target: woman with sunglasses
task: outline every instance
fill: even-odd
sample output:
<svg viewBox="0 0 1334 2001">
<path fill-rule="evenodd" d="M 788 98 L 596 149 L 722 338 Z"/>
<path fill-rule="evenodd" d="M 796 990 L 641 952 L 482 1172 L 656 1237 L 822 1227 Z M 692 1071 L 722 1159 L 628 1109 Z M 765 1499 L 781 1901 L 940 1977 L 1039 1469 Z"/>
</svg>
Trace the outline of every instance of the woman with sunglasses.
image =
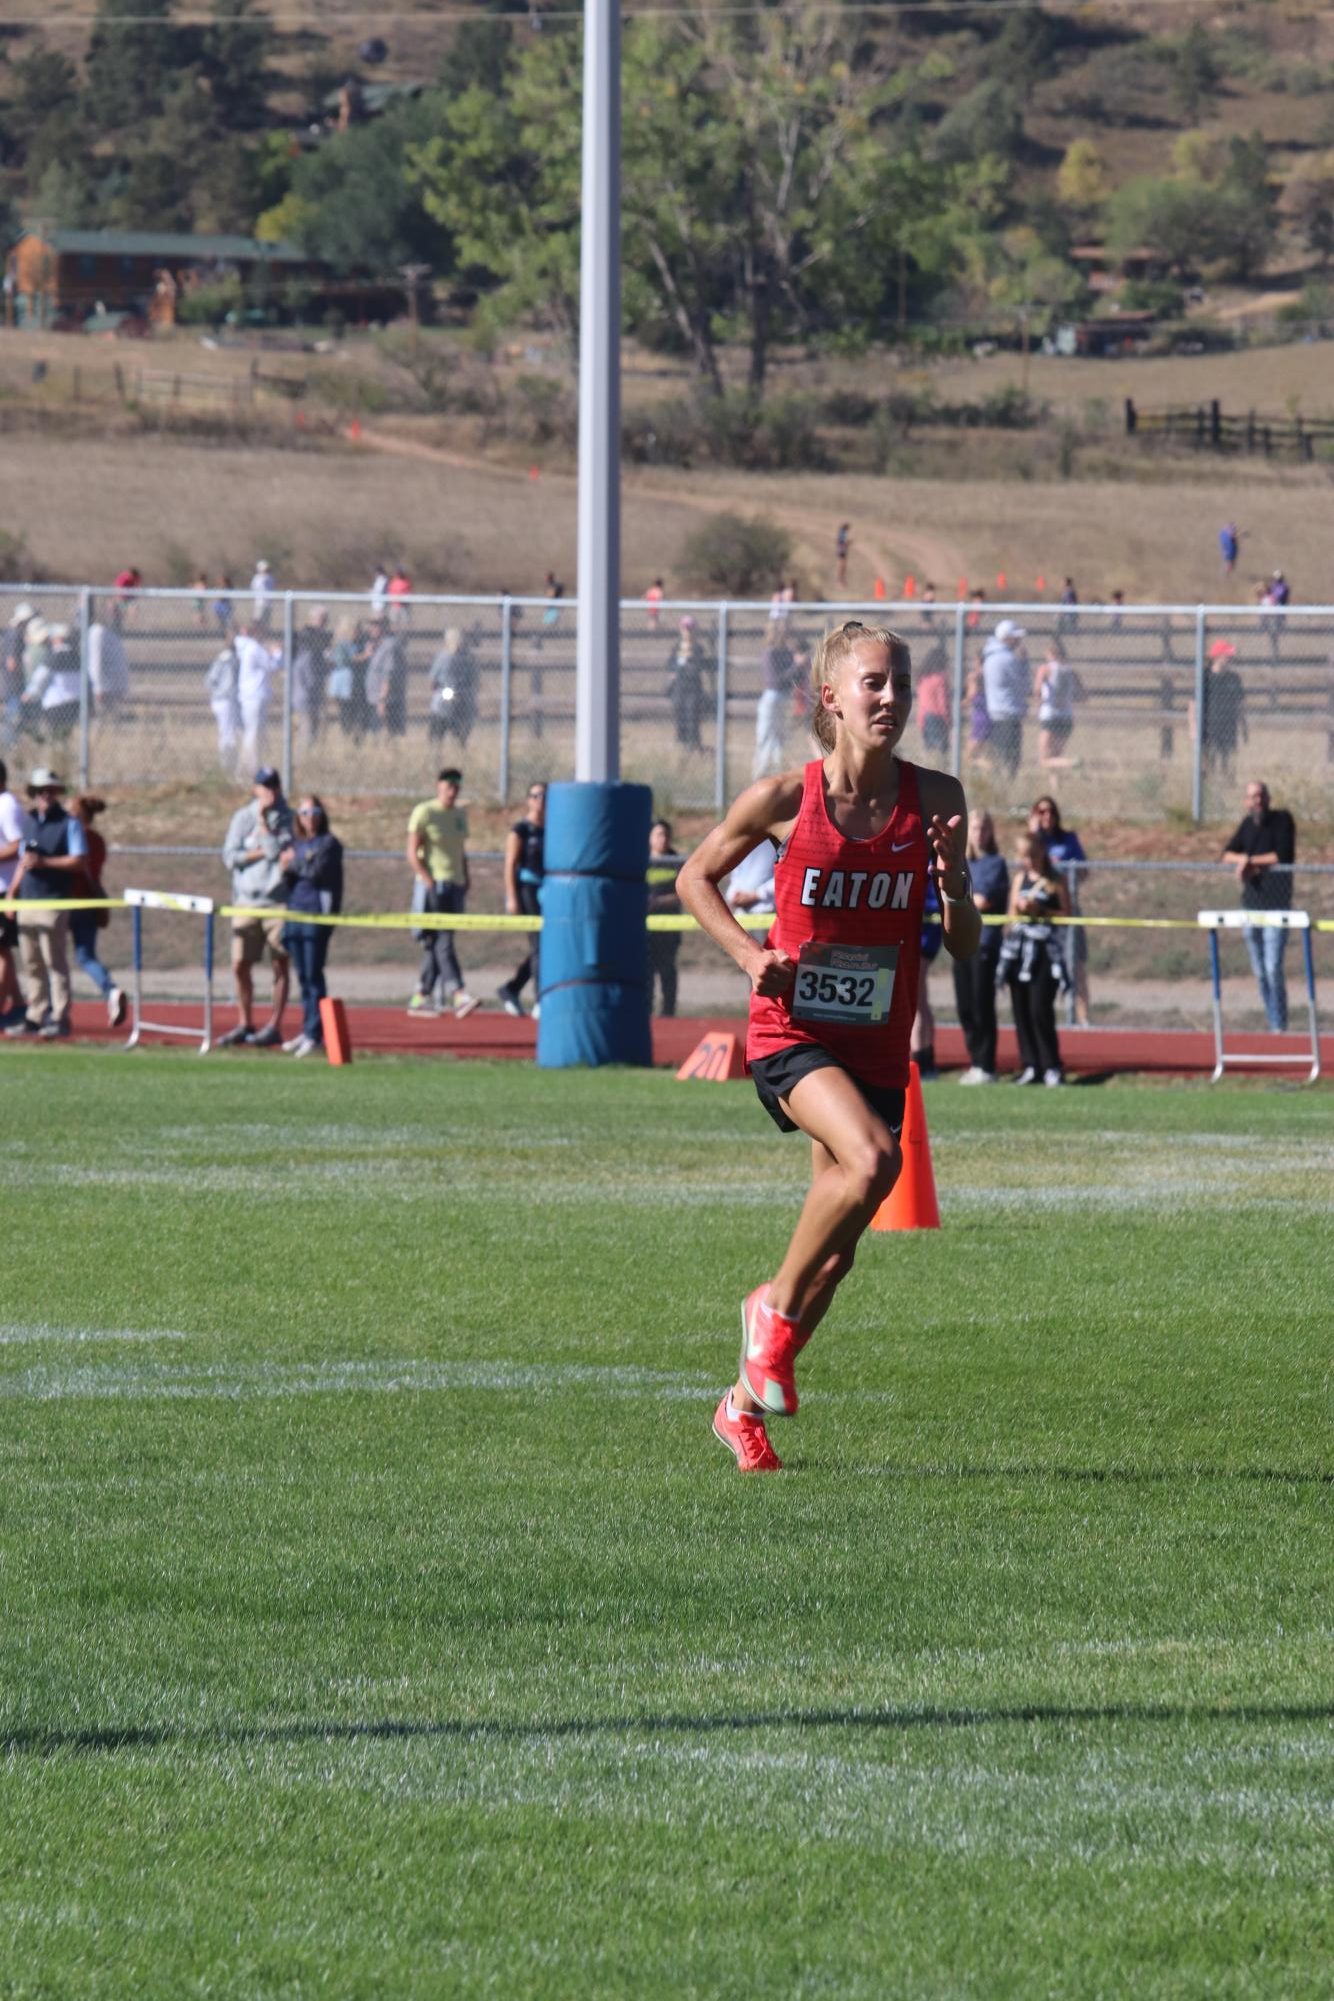
<svg viewBox="0 0 1334 2001">
<path fill-rule="evenodd" d="M 302 1032 L 282 1044 L 285 1053 L 304 1058 L 324 1046 L 319 1003 L 327 994 L 324 970 L 334 927 L 308 920 L 340 913 L 343 899 L 343 846 L 331 832 L 324 804 L 315 794 L 305 794 L 297 807 L 295 840 L 279 857 L 287 889 L 288 918 L 282 938 L 296 971 L 303 1008 Z"/>
<path fill-rule="evenodd" d="M 544 872 L 544 833 L 546 782 L 536 781 L 528 788 L 525 817 L 511 827 L 507 836 L 504 860 L 506 912 L 510 915 L 540 915 L 540 887 Z M 510 979 L 497 990 L 506 1015 L 521 1017 L 524 1012 L 521 999 L 522 989 L 531 977 L 535 995 L 533 1016 L 540 1015 L 539 959 L 540 933 L 527 933 L 528 951 Z"/>
<path fill-rule="evenodd" d="M 677 882 L 683 904 L 748 977 L 752 989 L 745 1061 L 763 1104 L 782 1131 L 802 1130 L 812 1144 L 812 1181 L 784 1258 L 772 1279 L 755 1287 L 743 1302 L 740 1377 L 715 1410 L 713 1430 L 743 1471 L 778 1471 L 764 1418 L 797 1412 L 795 1362 L 852 1266 L 857 1242 L 897 1178 L 928 873 L 940 896 L 945 947 L 957 959 L 977 950 L 981 927 L 964 858 L 968 808 L 954 776 L 911 764 L 896 754 L 912 708 L 911 656 L 903 638 L 888 629 L 850 621 L 824 636 L 811 670 L 812 729 L 823 754 L 799 769 L 752 784 L 687 861 Z M 718 883 L 765 838 L 775 847 L 775 917 L 765 938 L 743 929 L 727 908 Z"/>
</svg>

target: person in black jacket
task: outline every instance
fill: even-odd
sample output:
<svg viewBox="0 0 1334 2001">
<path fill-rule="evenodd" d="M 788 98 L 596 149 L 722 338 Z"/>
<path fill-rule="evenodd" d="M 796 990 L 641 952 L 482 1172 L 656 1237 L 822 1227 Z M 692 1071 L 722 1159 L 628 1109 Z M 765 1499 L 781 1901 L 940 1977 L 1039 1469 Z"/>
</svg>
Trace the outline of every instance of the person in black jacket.
<svg viewBox="0 0 1334 2001">
<path fill-rule="evenodd" d="M 1234 867 L 1240 889 L 1242 908 L 1259 913 L 1286 911 L 1292 908 L 1296 831 L 1292 813 L 1272 805 L 1268 786 L 1254 779 L 1245 788 L 1246 813 L 1229 842 L 1222 859 Z M 1278 925 L 1268 925 L 1261 919 L 1244 927 L 1244 935 L 1270 1032 L 1283 1033 L 1287 1029 L 1288 1007 L 1284 968 L 1288 931 Z"/>
<path fill-rule="evenodd" d="M 324 969 L 332 936 L 332 927 L 302 919 L 339 914 L 343 898 L 343 846 L 331 832 L 323 802 L 312 793 L 302 797 L 296 816 L 296 838 L 279 858 L 287 895 L 288 918 L 282 938 L 296 971 L 303 1007 L 302 1032 L 282 1045 L 285 1052 L 302 1058 L 324 1046 L 319 1003 L 327 994 Z"/>
</svg>

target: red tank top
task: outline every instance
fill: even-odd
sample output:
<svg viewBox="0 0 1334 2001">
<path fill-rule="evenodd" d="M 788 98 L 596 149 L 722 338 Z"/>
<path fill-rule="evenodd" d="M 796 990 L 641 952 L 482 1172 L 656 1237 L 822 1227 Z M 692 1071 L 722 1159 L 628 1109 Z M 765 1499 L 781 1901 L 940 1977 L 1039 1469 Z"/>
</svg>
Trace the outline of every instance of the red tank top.
<svg viewBox="0 0 1334 2001">
<path fill-rule="evenodd" d="M 765 942 L 805 965 L 792 992 L 779 998 L 751 995 L 746 1053 L 747 1064 L 797 1044 L 825 1047 L 847 1071 L 867 1083 L 890 1088 L 906 1087 L 909 1080 L 909 1045 L 917 998 L 920 938 L 929 862 L 915 765 L 899 759 L 898 797 L 886 826 L 874 838 L 857 840 L 843 834 L 831 820 L 825 797 L 823 760 L 805 765 L 800 814 L 775 863 L 775 917 Z M 894 956 L 884 948 L 898 948 L 890 985 L 884 962 Z M 818 948 L 852 948 L 842 954 Z"/>
</svg>

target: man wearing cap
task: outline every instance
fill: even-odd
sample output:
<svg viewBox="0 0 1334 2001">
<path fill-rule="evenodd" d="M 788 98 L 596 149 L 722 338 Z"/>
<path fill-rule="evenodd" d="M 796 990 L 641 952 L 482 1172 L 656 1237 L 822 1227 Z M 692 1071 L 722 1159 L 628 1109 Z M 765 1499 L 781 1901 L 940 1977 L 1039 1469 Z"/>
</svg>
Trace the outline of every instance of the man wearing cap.
<svg viewBox="0 0 1334 2001">
<path fill-rule="evenodd" d="M 272 766 L 263 766 L 255 772 L 252 799 L 232 816 L 222 855 L 232 874 L 234 903 L 245 907 L 245 915 L 232 918 L 232 969 L 239 1014 L 238 1024 L 219 1038 L 219 1047 L 245 1043 L 259 1048 L 281 1045 L 281 1024 L 290 986 L 290 958 L 282 942 L 285 908 L 281 893 L 283 874 L 280 857 L 293 839 L 293 819 L 283 795 L 280 775 Z M 273 974 L 272 1017 L 262 1030 L 255 1030 L 253 970 L 268 949 Z"/>
<path fill-rule="evenodd" d="M 1237 649 L 1229 640 L 1219 638 L 1208 648 L 1208 670 L 1203 687 L 1203 711 L 1200 720 L 1200 739 L 1203 762 L 1206 770 L 1218 765 L 1229 778 L 1238 741 L 1248 741 L 1244 683 L 1233 665 Z M 1191 706 L 1191 729 L 1195 729 L 1194 702 Z"/>
<path fill-rule="evenodd" d="M 1295 820 L 1289 811 L 1272 807 L 1268 785 L 1254 779 L 1248 783 L 1245 796 L 1246 813 L 1229 842 L 1222 859 L 1236 868 L 1243 910 L 1278 911 L 1292 908 L 1292 883 L 1295 854 Z M 1270 1031 L 1284 1033 L 1287 1027 L 1287 997 L 1283 963 L 1288 934 L 1285 927 L 1255 924 L 1245 926 L 1244 935 Z"/>
<path fill-rule="evenodd" d="M 34 605 L 23 600 L 16 607 L 0 639 L 0 743 L 11 746 L 17 742 L 20 729 L 21 704 L 25 683 L 25 655 L 27 630 L 35 615 Z"/>
<path fill-rule="evenodd" d="M 986 709 L 992 725 L 990 740 L 1000 766 L 1010 778 L 1016 774 L 1022 757 L 1023 726 L 1032 689 L 1032 670 L 1024 647 L 1025 629 L 1010 619 L 1002 619 L 983 647 L 982 672 Z"/>
<path fill-rule="evenodd" d="M 4 1031 L 9 1037 L 38 1036 L 49 1041 L 70 1036 L 70 982 L 67 945 L 69 918 L 65 910 L 25 907 L 71 896 L 70 876 L 79 870 L 86 852 L 85 828 L 60 803 L 64 785 L 59 775 L 44 765 L 32 771 L 27 789 L 30 802 L 18 865 L 7 894 L 17 902 L 20 956 L 27 1001 L 25 1016 Z"/>
</svg>

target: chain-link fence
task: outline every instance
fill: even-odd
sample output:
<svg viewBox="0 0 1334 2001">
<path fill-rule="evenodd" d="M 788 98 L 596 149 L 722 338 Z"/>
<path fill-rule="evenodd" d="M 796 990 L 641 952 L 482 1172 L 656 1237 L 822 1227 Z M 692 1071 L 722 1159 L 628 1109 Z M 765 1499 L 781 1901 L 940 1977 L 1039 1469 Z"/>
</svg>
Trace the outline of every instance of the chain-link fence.
<svg viewBox="0 0 1334 2001">
<path fill-rule="evenodd" d="M 1058 785 L 1066 817 L 1223 819 L 1233 810 L 1241 778 L 1253 770 L 1301 816 L 1323 801 L 1334 770 L 1334 608 L 930 604 L 774 605 L 717 602 L 625 603 L 621 622 L 621 753 L 624 775 L 651 783 L 661 810 L 718 809 L 751 777 L 808 756 L 809 658 L 829 624 L 852 616 L 896 626 L 913 648 L 915 697 L 906 754 L 962 773 L 974 802 L 1003 808 Z M 58 760 L 81 785 L 143 784 L 229 793 L 263 761 L 279 764 L 288 783 L 374 797 L 415 796 L 446 758 L 465 763 L 473 797 L 514 800 L 533 776 L 569 778 L 574 770 L 576 604 L 568 600 L 287 593 L 225 587 L 186 591 L 0 586 L 0 753 L 15 763 Z"/>
</svg>

